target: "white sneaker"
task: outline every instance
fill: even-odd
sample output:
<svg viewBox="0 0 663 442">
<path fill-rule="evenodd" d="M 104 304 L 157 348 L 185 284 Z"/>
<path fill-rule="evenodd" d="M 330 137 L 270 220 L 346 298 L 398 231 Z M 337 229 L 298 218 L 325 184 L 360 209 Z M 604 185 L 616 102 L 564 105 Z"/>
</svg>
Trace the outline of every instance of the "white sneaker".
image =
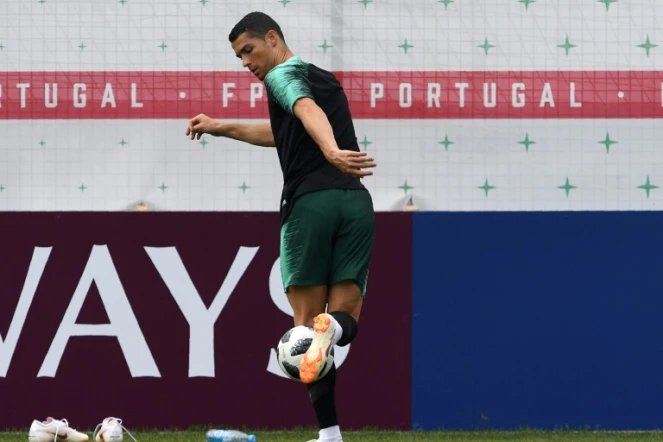
<svg viewBox="0 0 663 442">
<path fill-rule="evenodd" d="M 103 420 L 103 422 L 96 427 L 94 432 L 95 434 L 94 438 L 96 442 L 123 442 L 123 431 L 125 431 L 135 442 L 136 440 L 126 428 L 122 424 L 122 420 L 114 417 L 108 417 Z"/>
<path fill-rule="evenodd" d="M 64 442 L 88 442 L 89 438 L 86 434 L 79 432 L 74 429 L 69 427 L 68 421 L 64 419 L 59 420 L 49 417 L 46 421 L 42 422 L 34 420 L 29 431 L 29 442 L 55 442 L 59 441 Z"/>
</svg>

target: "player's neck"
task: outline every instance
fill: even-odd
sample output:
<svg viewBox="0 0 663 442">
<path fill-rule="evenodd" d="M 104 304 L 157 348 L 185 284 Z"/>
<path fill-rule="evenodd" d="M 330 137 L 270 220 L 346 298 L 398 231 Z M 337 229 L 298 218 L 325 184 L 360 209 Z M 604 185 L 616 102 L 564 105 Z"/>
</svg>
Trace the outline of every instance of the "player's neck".
<svg viewBox="0 0 663 442">
<path fill-rule="evenodd" d="M 283 51 L 278 54 L 277 54 L 275 66 L 277 66 L 285 62 L 294 56 L 294 54 L 291 50 L 286 47 Z"/>
</svg>

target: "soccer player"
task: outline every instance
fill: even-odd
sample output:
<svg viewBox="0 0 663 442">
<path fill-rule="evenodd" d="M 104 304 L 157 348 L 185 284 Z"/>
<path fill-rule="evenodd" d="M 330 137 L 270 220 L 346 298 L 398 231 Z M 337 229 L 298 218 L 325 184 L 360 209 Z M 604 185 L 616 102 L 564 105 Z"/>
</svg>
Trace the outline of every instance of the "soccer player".
<svg viewBox="0 0 663 442">
<path fill-rule="evenodd" d="M 319 426 L 319 442 L 343 442 L 336 415 L 335 396 L 336 370 L 334 366 L 324 378 L 319 376 L 334 345 L 347 346 L 355 337 L 358 330 L 358 321 L 366 289 L 374 237 L 375 219 L 371 196 L 359 179 L 373 174 L 370 169 L 376 167 L 375 160 L 359 149 L 346 95 L 342 87 L 333 74 L 304 61 L 288 48 L 280 26 L 269 16 L 260 12 L 252 12 L 241 19 L 228 35 L 233 50 L 244 66 L 264 82 L 267 93 L 270 122 L 262 124 L 238 124 L 219 122 L 201 114 L 190 120 L 185 134 L 193 140 L 204 134 L 226 137 L 261 146 L 276 147 L 282 170 L 284 183 L 280 203 L 280 257 L 283 286 L 294 312 L 294 324 L 314 326 L 314 339 L 300 366 L 300 379 L 306 384 Z"/>
</svg>

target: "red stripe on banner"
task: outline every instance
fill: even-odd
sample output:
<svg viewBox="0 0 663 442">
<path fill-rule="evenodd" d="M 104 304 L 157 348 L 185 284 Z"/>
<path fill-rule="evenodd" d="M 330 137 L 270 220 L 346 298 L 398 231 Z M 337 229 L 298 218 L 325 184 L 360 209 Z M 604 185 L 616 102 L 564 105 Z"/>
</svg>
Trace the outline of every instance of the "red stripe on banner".
<svg viewBox="0 0 663 442">
<path fill-rule="evenodd" d="M 604 71 L 470 72 L 340 72 L 335 74 L 341 81 L 349 98 L 353 117 L 360 119 L 426 119 L 477 118 L 500 119 L 531 118 L 663 118 L 662 88 L 663 71 Z M 187 119 L 202 113 L 218 118 L 264 119 L 268 117 L 264 87 L 253 75 L 245 72 L 0 72 L 0 119 L 142 119 L 146 118 Z"/>
</svg>

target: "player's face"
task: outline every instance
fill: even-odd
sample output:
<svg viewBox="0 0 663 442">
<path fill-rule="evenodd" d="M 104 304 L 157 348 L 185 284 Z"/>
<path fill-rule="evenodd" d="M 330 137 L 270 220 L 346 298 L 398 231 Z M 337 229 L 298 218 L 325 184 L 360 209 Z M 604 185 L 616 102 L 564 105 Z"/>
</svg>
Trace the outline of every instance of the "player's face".
<svg viewBox="0 0 663 442">
<path fill-rule="evenodd" d="M 246 32 L 240 35 L 232 44 L 233 49 L 237 57 L 241 59 L 243 66 L 250 70 L 258 79 L 263 80 L 267 73 L 272 67 L 273 56 L 272 51 L 272 47 L 268 44 L 267 40 L 249 36 Z"/>
</svg>

